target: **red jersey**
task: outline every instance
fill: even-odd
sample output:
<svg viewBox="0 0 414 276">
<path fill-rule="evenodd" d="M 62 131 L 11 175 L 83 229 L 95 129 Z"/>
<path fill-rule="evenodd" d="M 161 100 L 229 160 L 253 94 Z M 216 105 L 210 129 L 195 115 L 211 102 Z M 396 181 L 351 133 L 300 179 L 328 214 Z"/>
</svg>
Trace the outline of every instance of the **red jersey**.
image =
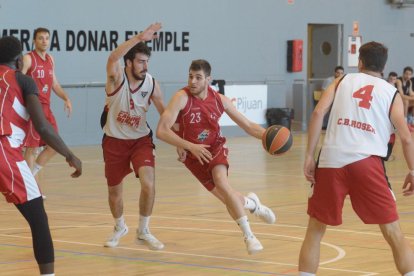
<svg viewBox="0 0 414 276">
<path fill-rule="evenodd" d="M 217 145 L 223 145 L 226 140 L 221 134 L 219 123 L 219 120 L 224 111 L 224 107 L 219 94 L 211 88 L 208 88 L 207 97 L 203 100 L 193 96 L 188 87 L 182 89 L 188 94 L 188 100 L 186 106 L 180 112 L 176 122 L 179 123 L 180 127 L 179 133 L 182 138 L 196 144 L 206 144 L 214 147 Z M 210 147 L 209 150 L 213 150 Z"/>
<path fill-rule="evenodd" d="M 46 54 L 44 59 L 34 50 L 28 53 L 32 59 L 31 66 L 28 70 L 26 74 L 32 77 L 35 81 L 39 91 L 39 100 L 42 104 L 46 104 L 50 105 L 50 101 L 51 91 L 53 83 L 53 77 L 54 65 L 52 59 L 50 55 Z"/>
<path fill-rule="evenodd" d="M 32 93 L 36 95 L 37 91 L 34 82 L 30 78 L 25 76 L 8 66 L 0 65 L 0 136 L 7 136 L 13 147 L 20 147 L 27 132 L 28 124 L 30 117 L 26 109 L 24 96 Z"/>
</svg>

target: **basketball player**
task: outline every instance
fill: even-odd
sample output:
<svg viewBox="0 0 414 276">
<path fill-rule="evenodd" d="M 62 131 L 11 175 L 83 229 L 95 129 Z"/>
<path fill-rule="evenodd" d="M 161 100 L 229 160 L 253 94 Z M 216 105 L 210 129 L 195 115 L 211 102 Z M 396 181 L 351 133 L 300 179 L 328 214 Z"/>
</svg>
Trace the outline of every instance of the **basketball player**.
<svg viewBox="0 0 414 276">
<path fill-rule="evenodd" d="M 54 275 L 54 255 L 53 244 L 40 190 L 22 154 L 21 148 L 25 136 L 29 128 L 29 118 L 31 119 L 35 128 L 39 133 L 41 138 L 59 153 L 65 157 L 69 165 L 75 168 L 72 178 L 80 176 L 82 171 L 81 162 L 66 146 L 62 140 L 45 118 L 41 105 L 38 99 L 38 92 L 35 82 L 29 77 L 18 71 L 22 69 L 22 48 L 19 40 L 13 36 L 0 38 L 0 102 L 2 102 L 0 113 L 0 190 L 9 203 L 13 203 L 29 223 L 32 235 L 34 253 L 41 275 Z"/>
<path fill-rule="evenodd" d="M 409 171 L 405 178 L 402 192 L 406 196 L 414 194 L 414 144 L 404 118 L 402 99 L 396 88 L 380 77 L 387 60 L 389 50 L 383 45 L 376 42 L 368 42 L 359 49 L 359 73 L 347 74 L 329 86 L 313 112 L 309 128 L 309 133 L 303 173 L 313 188 L 308 201 L 309 222 L 306 235 L 300 252 L 299 265 L 299 275 L 306 276 L 315 275 L 319 264 L 320 243 L 326 229 L 326 225 L 336 226 L 342 223 L 341 213 L 345 197 L 349 194 L 353 208 L 362 221 L 367 224 L 378 224 L 384 237 L 391 247 L 397 268 L 400 273 L 407 276 L 414 276 L 414 254 L 400 228 L 394 195 L 388 183 L 383 161 L 387 154 L 387 145 L 396 128 L 401 140 L 404 155 Z M 318 162 L 314 161 L 315 151 L 321 131 L 321 126 L 324 115 L 332 105 L 331 114 Z"/>
<path fill-rule="evenodd" d="M 245 197 L 231 187 L 228 182 L 228 169 L 229 165 L 227 160 L 228 150 L 225 144 L 226 138 L 221 136 L 219 120 L 224 111 L 242 128 L 251 136 L 261 139 L 265 130 L 260 126 L 250 121 L 241 114 L 237 110 L 228 98 L 211 89 L 209 85 L 212 78 L 210 64 L 204 60 L 194 60 L 191 65 L 189 71 L 188 86 L 177 92 L 173 97 L 160 119 L 157 130 L 157 137 L 172 145 L 178 147 L 179 158 L 200 182 L 208 190 L 225 204 L 230 215 L 238 224 L 243 233 L 248 253 L 253 254 L 264 248 L 251 231 L 248 219 L 243 209 L 245 207 L 269 223 L 275 223 L 275 215 L 269 208 L 261 204 L 256 194 L 252 193 Z M 179 125 L 178 135 L 171 129 L 176 121 Z"/>
<path fill-rule="evenodd" d="M 387 82 L 396 87 L 396 84 L 398 76 L 396 72 L 392 71 L 390 72 L 389 72 L 387 80 Z"/>
<path fill-rule="evenodd" d="M 404 115 L 406 118 L 410 128 L 413 123 L 414 125 L 412 110 L 408 110 L 414 106 L 414 93 L 412 84 L 410 80 L 413 74 L 413 69 L 408 66 L 404 68 L 402 77 L 397 78 L 396 82 L 396 86 L 401 97 L 402 97 L 404 106 Z"/>
<path fill-rule="evenodd" d="M 160 115 L 164 109 L 163 97 L 159 85 L 147 71 L 151 51 L 144 42 L 156 38 L 156 32 L 162 28 L 160 22 L 151 25 L 144 31 L 136 35 L 129 40 L 119 45 L 110 55 L 107 62 L 106 101 L 106 116 L 103 120 L 105 134 L 102 143 L 109 197 L 109 206 L 115 222 L 114 231 L 104 245 L 108 247 L 116 247 L 119 243 L 120 238 L 129 232 L 123 214 L 122 182 L 124 177 L 131 172 L 130 164 L 132 164 L 135 174 L 141 180 L 141 191 L 139 203 L 140 215 L 136 239 L 137 243 L 146 245 L 153 250 L 160 250 L 165 246 L 152 235 L 149 229 L 149 222 L 153 207 L 155 195 L 154 148 L 152 137 L 152 132 L 147 123 L 146 114 L 152 101 Z M 120 66 L 120 58 L 124 59 L 125 67 Z"/>
<path fill-rule="evenodd" d="M 72 109 L 72 105 L 70 99 L 57 80 L 54 70 L 54 61 L 51 55 L 47 53 L 50 43 L 50 33 L 48 29 L 44 28 L 37 28 L 34 33 L 34 50 L 24 55 L 23 59 L 24 63 L 22 72 L 30 76 L 35 80 L 39 92 L 39 98 L 46 118 L 56 131 L 58 131 L 57 123 L 50 107 L 51 90 L 53 90 L 57 96 L 61 98 L 64 102 L 64 108 L 67 112 L 67 115 L 70 116 Z M 56 153 L 54 149 L 46 145 L 34 128 L 31 123 L 25 144 L 25 158 L 34 175 L 38 173 Z M 37 156 L 39 149 L 45 145 L 45 149 Z"/>
</svg>

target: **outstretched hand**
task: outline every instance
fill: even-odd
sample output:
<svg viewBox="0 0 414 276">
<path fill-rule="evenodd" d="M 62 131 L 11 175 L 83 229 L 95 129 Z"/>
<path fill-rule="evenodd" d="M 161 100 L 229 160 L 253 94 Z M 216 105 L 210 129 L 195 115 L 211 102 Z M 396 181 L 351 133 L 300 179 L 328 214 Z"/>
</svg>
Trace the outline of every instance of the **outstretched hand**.
<svg viewBox="0 0 414 276">
<path fill-rule="evenodd" d="M 156 22 L 147 27 L 144 31 L 139 34 L 140 39 L 144 41 L 148 41 L 156 38 L 159 36 L 155 33 L 158 31 L 162 28 L 162 24 L 160 22 Z"/>
<path fill-rule="evenodd" d="M 82 163 L 75 155 L 71 154 L 70 156 L 66 158 L 66 162 L 70 165 L 68 166 L 75 168 L 75 171 L 70 175 L 74 178 L 75 178 L 79 177 L 82 173 Z"/>
</svg>

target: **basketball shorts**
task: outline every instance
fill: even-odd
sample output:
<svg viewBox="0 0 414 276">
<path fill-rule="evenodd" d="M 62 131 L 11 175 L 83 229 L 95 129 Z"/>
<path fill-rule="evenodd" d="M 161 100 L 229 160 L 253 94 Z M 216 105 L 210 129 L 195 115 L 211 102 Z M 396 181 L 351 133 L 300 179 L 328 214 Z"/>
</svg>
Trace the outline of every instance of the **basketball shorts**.
<svg viewBox="0 0 414 276">
<path fill-rule="evenodd" d="M 225 165 L 228 170 L 229 166 L 227 157 L 228 155 L 228 149 L 225 145 L 221 145 L 214 149 L 209 149 L 213 156 L 213 159 L 208 163 L 204 163 L 203 165 L 195 158 L 189 153 L 184 163 L 185 165 L 191 172 L 208 191 L 214 190 L 215 186 L 212 175 L 212 170 L 215 166 L 220 165 Z"/>
<path fill-rule="evenodd" d="M 155 147 L 152 138 L 152 132 L 148 135 L 137 139 L 119 139 L 105 135 L 102 142 L 103 154 L 105 165 L 105 174 L 108 186 L 114 186 L 120 184 L 125 176 L 134 171 L 137 178 L 139 177 L 138 172 L 140 167 L 144 166 L 155 167 Z M 132 163 L 133 170 L 130 168 Z"/>
<path fill-rule="evenodd" d="M 308 201 L 308 214 L 323 223 L 330 225 L 338 225 L 342 224 L 342 210 L 346 196 L 349 195 L 353 209 L 362 221 L 367 224 L 386 224 L 398 220 L 395 198 L 387 178 L 383 161 L 379 156 L 371 156 L 369 157 L 347 165 L 341 168 L 317 168 L 315 172 L 315 179 L 316 183 L 313 187 L 313 192 Z"/>
<path fill-rule="evenodd" d="M 35 129 L 33 124 L 31 120 L 30 122 L 26 139 L 23 146 L 33 148 L 39 147 L 47 145 L 46 144 L 41 138 L 40 136 Z M 58 129 L 56 120 L 48 104 L 42 104 L 43 111 L 45 116 L 47 120 L 52 126 L 57 133 Z"/>
<path fill-rule="evenodd" d="M 4 136 L 0 136 L 0 190 L 5 197 L 7 202 L 15 204 L 22 204 L 33 199 L 40 197 L 41 193 L 35 179 L 22 155 L 21 147 L 12 147 L 8 137 Z"/>
</svg>

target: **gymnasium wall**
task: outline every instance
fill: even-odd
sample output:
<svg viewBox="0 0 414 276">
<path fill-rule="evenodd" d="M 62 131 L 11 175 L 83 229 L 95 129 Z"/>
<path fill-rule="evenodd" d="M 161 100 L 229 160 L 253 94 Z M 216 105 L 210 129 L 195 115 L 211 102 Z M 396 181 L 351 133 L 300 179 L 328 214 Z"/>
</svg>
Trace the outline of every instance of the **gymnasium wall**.
<svg viewBox="0 0 414 276">
<path fill-rule="evenodd" d="M 293 107 L 293 84 L 302 83 L 306 89 L 307 75 L 307 25 L 311 23 L 326 24 L 344 24 L 344 39 L 352 33 L 352 22 L 358 20 L 363 42 L 374 40 L 385 43 L 390 49 L 389 60 L 385 73 L 393 70 L 400 73 L 405 65 L 414 66 L 413 45 L 414 8 L 398 9 L 393 7 L 385 0 L 294 0 L 213 0 L 209 1 L 189 0 L 128 0 L 116 1 L 102 0 L 98 1 L 16 0 L 0 0 L 0 36 L 12 34 L 26 42 L 24 47 L 29 48 L 33 30 L 41 25 L 52 30 L 52 45 L 51 52 L 56 62 L 56 73 L 61 84 L 65 86 L 73 102 L 74 115 L 69 119 L 64 115 L 62 101 L 53 96 L 52 105 L 63 137 L 71 145 L 99 144 L 102 134 L 99 124 L 99 118 L 104 102 L 105 63 L 110 51 L 118 44 L 156 20 L 163 23 L 163 39 L 150 45 L 154 48 L 149 71 L 160 83 L 167 101 L 176 90 L 185 85 L 190 60 L 201 58 L 209 60 L 213 68 L 213 79 L 224 79 L 230 84 L 268 84 L 268 107 Z M 286 40 L 304 39 L 303 72 L 287 73 L 286 68 Z M 155 110 L 150 110 L 149 123 L 155 128 L 158 118 Z M 234 127 L 227 127 L 223 131 L 230 136 L 243 133 Z M 357 69 L 345 67 L 345 72 L 353 72 Z M 347 60 L 345 44 L 343 60 Z"/>
</svg>

